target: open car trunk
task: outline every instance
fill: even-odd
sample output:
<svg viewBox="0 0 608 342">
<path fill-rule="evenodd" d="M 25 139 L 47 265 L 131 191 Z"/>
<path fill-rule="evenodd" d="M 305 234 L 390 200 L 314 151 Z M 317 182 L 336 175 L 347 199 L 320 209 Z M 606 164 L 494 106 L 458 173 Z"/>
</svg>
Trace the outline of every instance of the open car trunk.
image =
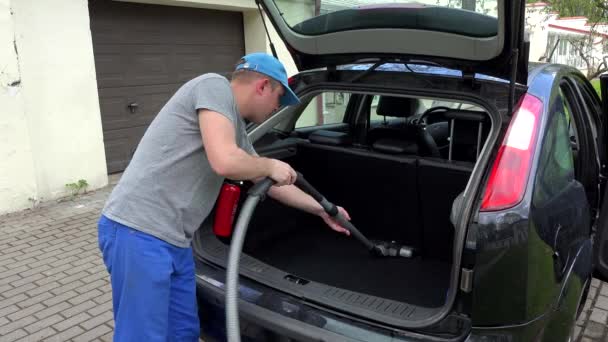
<svg viewBox="0 0 608 342">
<path fill-rule="evenodd" d="M 398 326 L 405 320 L 422 320 L 428 318 L 444 305 L 450 281 L 454 233 L 454 228 L 449 218 L 453 200 L 464 190 L 474 164 L 408 155 L 391 155 L 360 148 L 333 146 L 290 137 L 277 147 L 258 151 L 263 155 L 284 160 L 302 173 L 308 181 L 331 201 L 347 209 L 355 226 L 370 239 L 396 241 L 416 249 L 414 258 L 380 258 L 373 256 L 356 240 L 333 231 L 319 218 L 285 206 L 269 198 L 258 205 L 248 229 L 241 266 L 241 274 L 309 301 L 328 306 L 359 316 Z M 213 235 L 210 222 L 205 222 L 195 238 L 196 249 L 206 259 L 225 267 L 229 245 Z"/>
</svg>

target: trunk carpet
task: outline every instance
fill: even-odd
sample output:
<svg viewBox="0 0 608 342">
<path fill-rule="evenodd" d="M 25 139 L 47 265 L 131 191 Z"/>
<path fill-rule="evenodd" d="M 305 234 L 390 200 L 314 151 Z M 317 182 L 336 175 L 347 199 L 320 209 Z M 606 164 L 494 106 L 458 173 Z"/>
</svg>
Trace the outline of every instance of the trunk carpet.
<svg viewBox="0 0 608 342">
<path fill-rule="evenodd" d="M 443 305 L 447 291 L 450 273 L 450 263 L 418 258 L 409 259 L 403 258 L 378 258 L 373 256 L 355 239 L 338 234 L 319 224 L 312 224 L 308 226 L 301 226 L 296 229 L 286 229 L 265 238 L 245 243 L 244 252 L 266 263 L 298 277 L 349 290 L 426 307 L 438 307 Z"/>
</svg>

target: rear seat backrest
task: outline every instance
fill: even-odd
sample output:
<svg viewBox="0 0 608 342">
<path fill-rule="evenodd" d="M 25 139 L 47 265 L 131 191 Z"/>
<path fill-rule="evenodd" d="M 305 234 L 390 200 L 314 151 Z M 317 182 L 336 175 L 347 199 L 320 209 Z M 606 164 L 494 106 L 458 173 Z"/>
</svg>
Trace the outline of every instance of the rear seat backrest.
<svg viewBox="0 0 608 342">
<path fill-rule="evenodd" d="M 308 143 L 300 143 L 294 168 L 299 171 L 322 193 L 331 201 L 348 210 L 356 226 L 364 233 L 375 239 L 398 240 L 419 247 L 422 235 L 419 214 L 420 209 L 417 192 L 416 157 L 394 156 L 348 148 Z"/>
<path fill-rule="evenodd" d="M 418 191 L 421 208 L 421 217 L 423 237 L 423 251 L 426 257 L 444 260 L 451 260 L 452 256 L 454 233 L 454 228 L 450 220 L 450 215 L 454 199 L 465 189 L 471 174 L 474 164 L 464 162 L 450 162 L 442 159 L 420 158 L 418 162 Z"/>
</svg>

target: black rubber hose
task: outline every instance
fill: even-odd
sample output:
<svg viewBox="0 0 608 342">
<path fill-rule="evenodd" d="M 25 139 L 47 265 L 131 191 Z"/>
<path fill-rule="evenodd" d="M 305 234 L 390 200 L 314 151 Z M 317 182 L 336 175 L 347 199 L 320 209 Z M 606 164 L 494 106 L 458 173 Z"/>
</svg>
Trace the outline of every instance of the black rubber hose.
<svg viewBox="0 0 608 342">
<path fill-rule="evenodd" d="M 240 329 L 238 313 L 238 283 L 240 256 L 242 248 L 251 217 L 257 205 L 274 183 L 272 179 L 266 178 L 253 186 L 248 193 L 249 195 L 242 208 L 235 226 L 229 252 L 227 269 L 226 284 L 226 331 L 229 342 L 240 342 Z"/>
</svg>

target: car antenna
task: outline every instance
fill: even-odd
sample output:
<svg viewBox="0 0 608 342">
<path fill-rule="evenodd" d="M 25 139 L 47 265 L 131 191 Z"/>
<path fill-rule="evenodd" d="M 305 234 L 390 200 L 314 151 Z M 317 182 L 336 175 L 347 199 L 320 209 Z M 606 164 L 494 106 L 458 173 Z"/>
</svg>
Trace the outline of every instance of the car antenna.
<svg viewBox="0 0 608 342">
<path fill-rule="evenodd" d="M 278 56 L 275 49 L 274 45 L 272 41 L 267 27 L 265 21 L 263 12 L 261 8 L 260 1 L 258 0 L 256 0 L 256 3 L 258 7 L 263 25 L 266 32 L 268 38 L 271 51 L 274 57 L 278 59 Z"/>
</svg>

